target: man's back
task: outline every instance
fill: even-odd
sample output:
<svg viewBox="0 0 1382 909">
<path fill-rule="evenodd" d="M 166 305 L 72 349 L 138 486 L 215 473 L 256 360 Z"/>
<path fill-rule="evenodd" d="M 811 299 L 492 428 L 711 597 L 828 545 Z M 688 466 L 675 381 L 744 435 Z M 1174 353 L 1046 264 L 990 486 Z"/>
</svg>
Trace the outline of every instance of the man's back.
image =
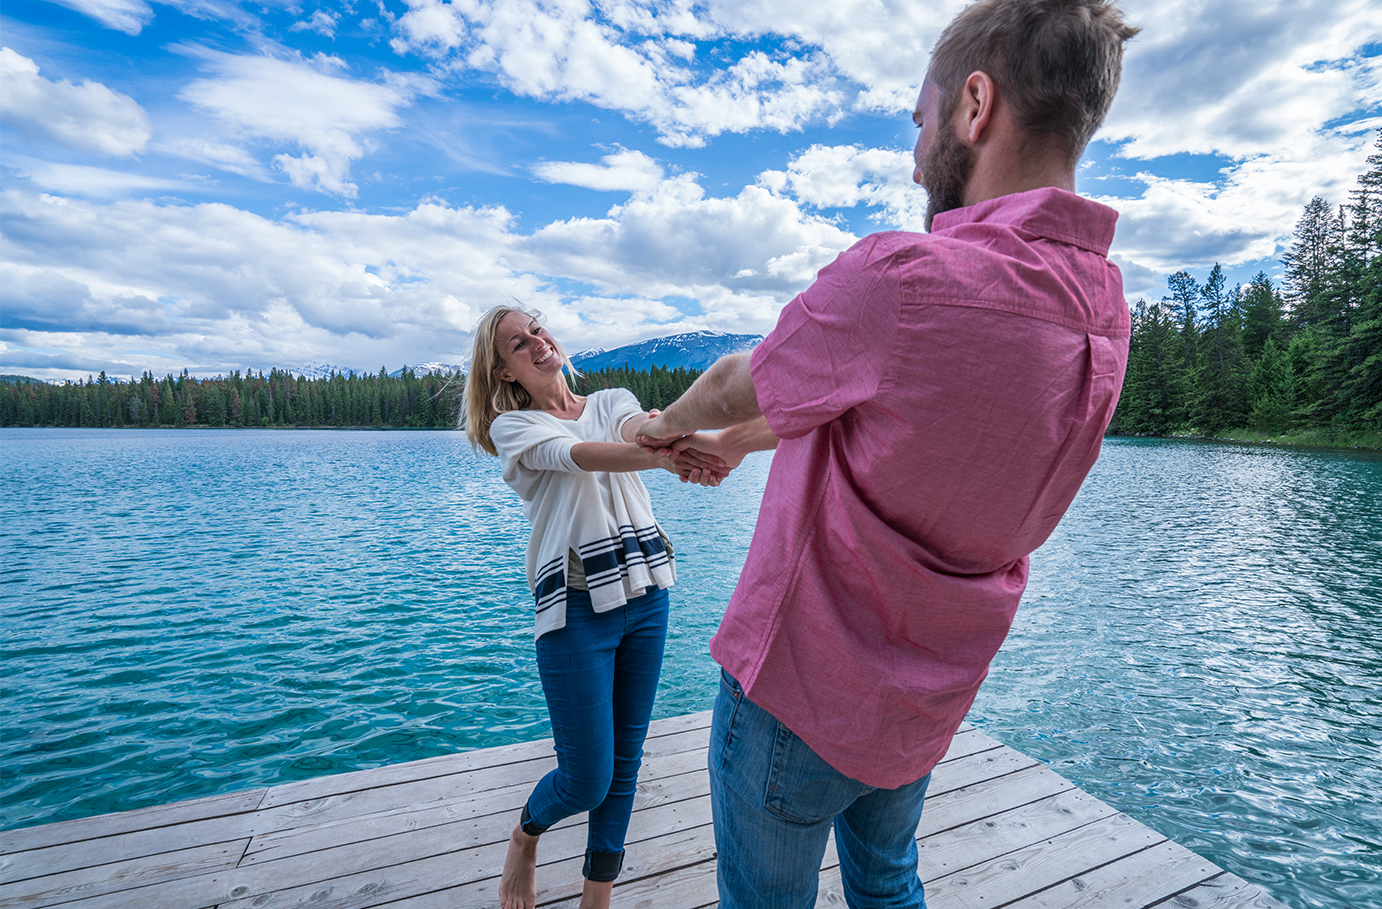
<svg viewBox="0 0 1382 909">
<path fill-rule="evenodd" d="M 919 778 L 941 757 L 1009 627 L 1026 580 L 1027 555 L 1049 536 L 1095 460 L 1121 384 L 1127 353 L 1128 314 L 1117 269 L 1105 260 L 1114 212 L 1059 190 L 1047 189 L 997 199 L 938 217 L 933 235 L 875 234 L 846 253 L 784 311 L 778 326 L 753 356 L 753 385 L 779 444 L 748 562 L 711 651 L 752 697 L 840 771 L 871 785 L 890 787 Z"/>
</svg>

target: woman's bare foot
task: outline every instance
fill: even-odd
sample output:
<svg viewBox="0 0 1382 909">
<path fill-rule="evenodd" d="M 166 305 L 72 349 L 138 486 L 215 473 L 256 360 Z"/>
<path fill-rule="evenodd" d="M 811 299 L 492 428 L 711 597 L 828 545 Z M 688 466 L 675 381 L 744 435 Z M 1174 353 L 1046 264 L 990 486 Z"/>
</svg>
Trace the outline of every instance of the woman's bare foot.
<svg viewBox="0 0 1382 909">
<path fill-rule="evenodd" d="M 535 875 L 537 845 L 539 838 L 525 833 L 521 824 L 515 827 L 510 837 L 499 888 L 500 909 L 535 909 L 536 896 Z M 606 898 L 604 906 L 608 906 L 608 896 Z"/>
<path fill-rule="evenodd" d="M 613 882 L 596 882 L 585 880 L 579 909 L 609 909 L 610 905 Z"/>
</svg>

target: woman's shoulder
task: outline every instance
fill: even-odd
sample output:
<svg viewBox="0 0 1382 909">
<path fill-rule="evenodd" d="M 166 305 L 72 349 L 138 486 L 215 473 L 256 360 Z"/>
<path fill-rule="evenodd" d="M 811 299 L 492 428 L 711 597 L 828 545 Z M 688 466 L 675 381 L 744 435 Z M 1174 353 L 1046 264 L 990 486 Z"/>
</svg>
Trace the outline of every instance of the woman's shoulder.
<svg viewBox="0 0 1382 909">
<path fill-rule="evenodd" d="M 557 417 L 545 411 L 536 409 L 503 411 L 496 415 L 492 425 L 499 425 L 501 421 L 508 422 L 510 426 L 525 425 L 559 425 L 563 422 Z"/>
<path fill-rule="evenodd" d="M 608 409 L 623 407 L 632 404 L 637 405 L 637 399 L 629 389 L 619 387 L 596 390 L 587 395 L 587 406 L 594 404 L 597 408 Z"/>
</svg>

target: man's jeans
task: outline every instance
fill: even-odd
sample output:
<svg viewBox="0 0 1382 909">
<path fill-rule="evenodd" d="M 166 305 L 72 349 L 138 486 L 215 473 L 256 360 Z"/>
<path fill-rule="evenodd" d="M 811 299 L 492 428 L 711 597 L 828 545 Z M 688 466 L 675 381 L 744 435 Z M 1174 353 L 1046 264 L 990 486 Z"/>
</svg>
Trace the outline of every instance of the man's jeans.
<svg viewBox="0 0 1382 909">
<path fill-rule="evenodd" d="M 773 716 L 750 701 L 734 679 L 723 671 L 711 729 L 709 765 L 721 909 L 794 909 L 816 905 L 819 872 L 830 830 L 834 827 L 846 900 L 852 909 L 925 909 L 915 836 L 930 775 L 893 790 L 872 788 L 835 770 Z"/>
</svg>

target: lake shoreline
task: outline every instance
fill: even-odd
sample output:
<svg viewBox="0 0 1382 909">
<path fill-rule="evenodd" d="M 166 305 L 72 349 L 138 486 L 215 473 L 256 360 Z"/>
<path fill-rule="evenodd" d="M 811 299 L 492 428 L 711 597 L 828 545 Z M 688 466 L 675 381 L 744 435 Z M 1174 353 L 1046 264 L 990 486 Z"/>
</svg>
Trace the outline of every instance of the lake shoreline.
<svg viewBox="0 0 1382 909">
<path fill-rule="evenodd" d="M 1382 451 L 1382 433 L 1337 433 L 1325 430 L 1311 430 L 1299 433 L 1266 433 L 1244 429 L 1234 429 L 1222 434 L 1214 435 L 1195 433 L 1176 433 L 1168 435 L 1111 433 L 1105 438 L 1141 438 L 1231 443 L 1266 447 L 1302 450 L 1367 451 Z"/>
</svg>

